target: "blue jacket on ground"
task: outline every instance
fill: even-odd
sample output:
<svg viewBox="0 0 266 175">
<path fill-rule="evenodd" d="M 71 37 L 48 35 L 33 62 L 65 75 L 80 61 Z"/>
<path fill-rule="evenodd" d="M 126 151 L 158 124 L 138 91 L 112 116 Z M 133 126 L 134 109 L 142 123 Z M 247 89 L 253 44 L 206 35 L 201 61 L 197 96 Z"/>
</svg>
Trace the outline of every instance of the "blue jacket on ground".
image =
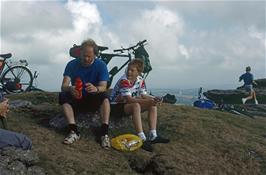
<svg viewBox="0 0 266 175">
<path fill-rule="evenodd" d="M 2 129 L 0 129 L 0 149 L 6 147 L 13 146 L 17 148 L 20 148 L 24 150 L 28 150 L 32 148 L 32 141 L 26 136 L 22 134 L 6 130 Z"/>
</svg>

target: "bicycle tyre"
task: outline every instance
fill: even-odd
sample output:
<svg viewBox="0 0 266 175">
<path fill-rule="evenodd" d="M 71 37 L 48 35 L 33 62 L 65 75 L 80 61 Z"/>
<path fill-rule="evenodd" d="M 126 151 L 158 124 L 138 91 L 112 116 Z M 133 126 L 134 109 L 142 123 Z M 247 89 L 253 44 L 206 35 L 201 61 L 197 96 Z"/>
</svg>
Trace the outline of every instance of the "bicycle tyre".
<svg viewBox="0 0 266 175">
<path fill-rule="evenodd" d="M 8 93 L 18 93 L 27 91 L 30 89 L 31 89 L 33 82 L 33 77 L 31 72 L 28 68 L 24 66 L 18 65 L 19 66 L 15 66 L 11 67 L 4 72 L 1 78 L 1 82 L 3 86 L 3 89 Z M 21 85 L 21 88 L 17 89 L 11 89 L 7 87 L 7 83 L 11 81 L 14 81 L 14 83 L 16 79 Z M 27 82 L 25 82 L 21 81 L 21 77 L 23 76 L 24 72 L 25 72 L 28 78 Z M 19 68 L 22 71 L 18 72 Z"/>
</svg>

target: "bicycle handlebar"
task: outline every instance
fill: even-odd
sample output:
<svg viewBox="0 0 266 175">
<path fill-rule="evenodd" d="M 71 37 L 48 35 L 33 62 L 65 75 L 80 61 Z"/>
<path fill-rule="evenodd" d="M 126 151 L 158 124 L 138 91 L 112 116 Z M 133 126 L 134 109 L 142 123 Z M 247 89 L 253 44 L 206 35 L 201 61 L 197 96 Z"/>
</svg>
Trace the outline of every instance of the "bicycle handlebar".
<svg viewBox="0 0 266 175">
<path fill-rule="evenodd" d="M 124 52 L 122 51 L 129 50 L 127 51 L 131 50 L 134 50 L 134 48 L 142 45 L 146 42 L 148 41 L 146 40 L 142 40 L 144 41 L 139 41 L 136 45 L 126 48 L 118 49 L 112 50 L 115 52 Z"/>
</svg>

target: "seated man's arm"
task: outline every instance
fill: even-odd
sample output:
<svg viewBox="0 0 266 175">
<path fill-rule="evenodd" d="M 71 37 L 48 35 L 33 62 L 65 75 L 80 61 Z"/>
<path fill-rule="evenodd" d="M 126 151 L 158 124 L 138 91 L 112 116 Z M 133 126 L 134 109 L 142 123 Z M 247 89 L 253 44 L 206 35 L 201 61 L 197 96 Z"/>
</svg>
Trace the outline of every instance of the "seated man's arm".
<svg viewBox="0 0 266 175">
<path fill-rule="evenodd" d="M 99 86 L 94 86 L 93 84 L 89 83 L 86 84 L 86 91 L 89 93 L 96 93 L 105 92 L 107 89 L 107 81 L 100 81 L 98 85 Z"/>
<path fill-rule="evenodd" d="M 70 86 L 70 84 L 71 78 L 68 76 L 64 76 L 61 88 L 62 91 L 66 92 L 70 92 L 72 88 L 73 90 L 74 86 Z"/>
<path fill-rule="evenodd" d="M 97 85 L 98 91 L 99 92 L 105 92 L 107 89 L 107 81 L 100 81 L 98 87 Z"/>
<path fill-rule="evenodd" d="M 75 89 L 75 86 L 70 86 L 70 84 L 71 78 L 68 76 L 64 76 L 62 84 L 61 89 L 63 92 L 70 92 L 74 97 L 78 97 L 79 95 L 78 91 Z"/>
</svg>

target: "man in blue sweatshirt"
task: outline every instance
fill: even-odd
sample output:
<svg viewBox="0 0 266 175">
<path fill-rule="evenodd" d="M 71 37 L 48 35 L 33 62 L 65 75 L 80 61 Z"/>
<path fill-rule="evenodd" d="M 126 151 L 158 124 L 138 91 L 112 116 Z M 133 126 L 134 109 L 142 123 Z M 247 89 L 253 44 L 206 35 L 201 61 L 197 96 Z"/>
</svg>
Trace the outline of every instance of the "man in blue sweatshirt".
<svg viewBox="0 0 266 175">
<path fill-rule="evenodd" d="M 242 74 L 239 78 L 239 82 L 243 80 L 244 82 L 244 86 L 245 90 L 246 90 L 251 94 L 248 97 L 244 98 L 242 98 L 242 101 L 244 105 L 247 100 L 253 99 L 255 100 L 255 104 L 259 104 L 258 103 L 256 96 L 255 90 L 253 88 L 253 84 L 257 85 L 258 84 L 254 81 L 254 77 L 253 74 L 250 73 L 251 69 L 251 67 L 249 66 L 247 67 L 246 68 L 246 73 Z"/>
</svg>

